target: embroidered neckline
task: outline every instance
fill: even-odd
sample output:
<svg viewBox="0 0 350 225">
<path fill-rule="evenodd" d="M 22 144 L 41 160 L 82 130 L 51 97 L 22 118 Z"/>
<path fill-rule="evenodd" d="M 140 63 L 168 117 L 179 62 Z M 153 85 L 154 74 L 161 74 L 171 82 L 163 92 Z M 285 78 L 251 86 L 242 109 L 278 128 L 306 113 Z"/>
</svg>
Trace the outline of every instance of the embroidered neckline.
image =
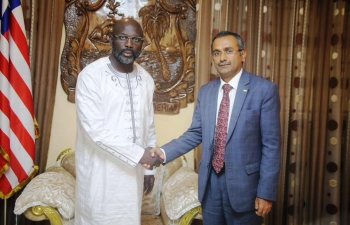
<svg viewBox="0 0 350 225">
<path fill-rule="evenodd" d="M 120 72 L 115 69 L 111 63 L 108 63 L 108 66 L 112 73 L 117 76 L 122 78 L 126 78 L 127 76 L 127 75 L 131 78 L 132 78 L 136 77 L 137 73 L 137 68 L 134 63 L 132 72 L 128 73 L 126 73 Z"/>
<path fill-rule="evenodd" d="M 107 64 L 112 73 L 117 76 L 123 78 L 127 78 L 125 77 L 129 76 L 129 78 L 134 78 L 137 74 L 137 68 L 135 64 L 133 64 L 133 69 L 132 71 L 128 73 L 124 73 L 116 70 L 113 65 L 110 58 L 109 59 L 110 62 Z"/>
</svg>

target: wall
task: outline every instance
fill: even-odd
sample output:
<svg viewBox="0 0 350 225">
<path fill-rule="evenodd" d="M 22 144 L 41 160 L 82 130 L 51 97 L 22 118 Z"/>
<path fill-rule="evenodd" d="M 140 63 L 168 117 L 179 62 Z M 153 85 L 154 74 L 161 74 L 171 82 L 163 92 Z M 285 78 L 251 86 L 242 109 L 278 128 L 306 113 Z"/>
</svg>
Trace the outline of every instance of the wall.
<svg viewBox="0 0 350 225">
<path fill-rule="evenodd" d="M 56 92 L 56 96 L 50 142 L 47 165 L 49 167 L 55 164 L 56 158 L 61 151 L 67 148 L 74 147 L 76 133 L 76 120 L 75 105 L 67 101 L 67 96 L 62 88 L 60 79 L 58 79 Z M 182 134 L 190 125 L 194 108 L 194 103 L 190 103 L 186 108 L 181 109 L 179 114 L 175 115 L 167 115 L 155 114 L 155 123 L 157 139 L 157 144 L 160 145 L 164 144 Z M 186 154 L 189 167 L 194 168 L 193 151 Z M 62 51 L 64 42 L 64 38 L 62 38 L 61 45 L 61 53 Z M 65 31 L 61 37 L 65 37 Z M 60 69 L 58 73 L 60 77 Z"/>
</svg>

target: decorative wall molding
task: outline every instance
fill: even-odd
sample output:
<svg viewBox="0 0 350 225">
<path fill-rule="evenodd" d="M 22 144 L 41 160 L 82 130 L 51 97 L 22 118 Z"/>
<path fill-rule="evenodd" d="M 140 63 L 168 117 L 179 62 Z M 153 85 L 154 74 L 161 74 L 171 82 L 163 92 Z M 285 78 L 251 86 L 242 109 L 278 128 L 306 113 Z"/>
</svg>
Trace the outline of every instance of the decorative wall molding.
<svg viewBox="0 0 350 225">
<path fill-rule="evenodd" d="M 114 20 L 124 17 L 134 17 L 142 26 L 146 40 L 143 45 L 143 52 L 136 61 L 142 66 L 154 77 L 156 88 L 154 95 L 154 108 L 156 113 L 169 114 L 176 114 L 189 103 L 194 102 L 195 68 L 195 57 L 194 46 L 196 35 L 196 23 L 195 0 L 155 0 L 151 1 L 139 0 L 122 0 L 118 1 L 112 0 L 66 0 L 64 21 L 66 32 L 65 42 L 61 58 L 61 83 L 69 101 L 74 103 L 75 93 L 75 87 L 79 72 L 87 65 L 99 58 L 110 55 L 111 50 L 110 39 Z"/>
</svg>

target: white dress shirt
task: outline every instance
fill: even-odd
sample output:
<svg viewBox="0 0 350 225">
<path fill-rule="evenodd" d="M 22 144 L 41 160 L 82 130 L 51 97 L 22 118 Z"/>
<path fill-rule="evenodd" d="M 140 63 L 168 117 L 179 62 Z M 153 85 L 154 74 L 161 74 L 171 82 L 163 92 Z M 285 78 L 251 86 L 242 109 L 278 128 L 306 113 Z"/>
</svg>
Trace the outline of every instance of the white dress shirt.
<svg viewBox="0 0 350 225">
<path fill-rule="evenodd" d="M 228 84 L 233 87 L 229 93 L 230 104 L 229 111 L 229 116 L 228 121 L 230 121 L 233 105 L 235 98 L 238 85 L 242 72 L 242 68 L 241 71 L 235 76 L 227 83 L 220 78 L 221 83 L 220 86 L 218 96 L 217 104 L 216 121 L 217 121 L 218 114 L 221 101 L 222 101 L 223 93 L 223 88 L 222 88 L 224 84 Z M 227 130 L 229 127 L 230 126 L 227 126 Z"/>
</svg>

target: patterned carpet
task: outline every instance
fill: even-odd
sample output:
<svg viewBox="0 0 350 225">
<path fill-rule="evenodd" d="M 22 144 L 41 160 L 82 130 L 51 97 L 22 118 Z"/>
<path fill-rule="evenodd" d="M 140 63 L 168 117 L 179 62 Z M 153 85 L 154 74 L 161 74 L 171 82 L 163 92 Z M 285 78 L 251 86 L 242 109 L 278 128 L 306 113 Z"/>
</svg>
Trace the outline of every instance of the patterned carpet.
<svg viewBox="0 0 350 225">
<path fill-rule="evenodd" d="M 148 215 L 142 215 L 141 218 L 141 225 L 164 225 L 162 221 L 162 218 L 160 216 Z"/>
</svg>

